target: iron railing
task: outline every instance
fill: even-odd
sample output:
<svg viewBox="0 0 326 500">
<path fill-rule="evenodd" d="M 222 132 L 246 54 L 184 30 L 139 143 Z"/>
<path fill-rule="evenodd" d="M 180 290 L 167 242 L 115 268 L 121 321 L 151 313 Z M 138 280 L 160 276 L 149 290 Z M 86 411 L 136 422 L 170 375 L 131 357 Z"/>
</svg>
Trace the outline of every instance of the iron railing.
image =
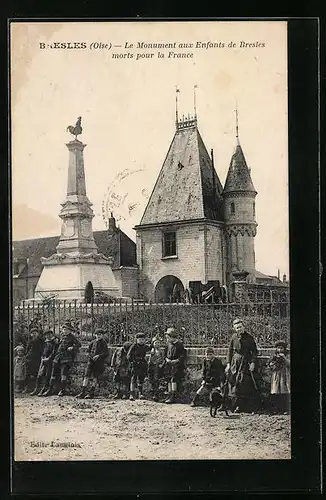
<svg viewBox="0 0 326 500">
<path fill-rule="evenodd" d="M 31 327 L 36 326 L 43 330 L 50 327 L 58 335 L 63 323 L 68 320 L 75 326 L 77 334 L 82 341 L 93 338 L 95 329 L 100 326 L 107 332 L 109 345 L 120 345 L 127 340 L 132 340 L 137 332 L 144 332 L 149 340 L 154 336 L 163 337 L 165 329 L 171 326 L 175 327 L 186 345 L 190 347 L 203 346 L 209 344 L 220 347 L 227 346 L 232 332 L 232 322 L 235 317 L 242 317 L 247 330 L 254 335 L 259 347 L 272 347 L 276 340 L 283 339 L 290 341 L 290 320 L 288 296 L 276 296 L 277 300 L 273 300 L 273 296 L 264 294 L 257 300 L 240 303 L 195 304 L 175 303 L 148 303 L 137 300 L 126 301 L 118 299 L 109 304 L 105 303 L 87 304 L 76 301 L 55 301 L 45 303 L 24 301 L 13 309 L 13 333 L 27 336 Z"/>
</svg>

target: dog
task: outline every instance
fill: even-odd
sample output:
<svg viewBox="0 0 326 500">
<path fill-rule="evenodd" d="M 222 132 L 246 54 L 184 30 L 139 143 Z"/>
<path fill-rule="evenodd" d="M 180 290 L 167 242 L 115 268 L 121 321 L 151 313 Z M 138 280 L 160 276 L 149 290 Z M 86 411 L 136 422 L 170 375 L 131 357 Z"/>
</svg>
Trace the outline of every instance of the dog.
<svg viewBox="0 0 326 500">
<path fill-rule="evenodd" d="M 229 415 L 226 402 L 226 389 L 225 387 L 219 388 L 221 387 L 214 387 L 210 393 L 209 399 L 210 403 L 210 416 L 214 418 L 216 417 L 217 412 L 219 409 L 225 412 L 226 416 L 230 416 Z"/>
</svg>

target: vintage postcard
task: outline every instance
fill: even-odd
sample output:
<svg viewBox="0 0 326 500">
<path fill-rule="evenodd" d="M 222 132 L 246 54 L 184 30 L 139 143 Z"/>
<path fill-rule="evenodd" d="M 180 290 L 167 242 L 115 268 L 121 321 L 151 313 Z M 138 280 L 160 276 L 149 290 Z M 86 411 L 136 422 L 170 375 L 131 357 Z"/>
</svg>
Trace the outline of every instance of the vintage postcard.
<svg viewBox="0 0 326 500">
<path fill-rule="evenodd" d="M 14 461 L 260 459 L 291 459 L 289 259 L 288 200 L 287 29 L 286 21 L 164 21 L 97 22 L 10 22 L 10 52 L 12 260 L 12 370 Z"/>
</svg>

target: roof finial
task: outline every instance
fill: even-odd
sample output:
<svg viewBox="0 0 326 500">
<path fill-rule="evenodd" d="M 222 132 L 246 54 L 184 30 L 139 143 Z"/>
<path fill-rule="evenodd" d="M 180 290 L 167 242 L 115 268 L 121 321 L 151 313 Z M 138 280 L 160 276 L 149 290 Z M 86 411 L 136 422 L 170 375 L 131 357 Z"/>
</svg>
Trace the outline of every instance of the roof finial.
<svg viewBox="0 0 326 500">
<path fill-rule="evenodd" d="M 176 128 L 178 125 L 178 120 L 179 122 L 178 113 L 178 94 L 180 91 L 177 85 L 176 86 Z"/>
<path fill-rule="evenodd" d="M 236 106 L 235 110 L 236 118 L 236 134 L 237 144 L 239 144 L 239 140 L 238 127 L 238 113 L 237 100 L 236 102 Z"/>
<path fill-rule="evenodd" d="M 196 90 L 198 86 L 197 85 L 196 83 L 194 86 L 193 92 L 194 90 L 194 119 L 197 120 L 196 104 Z"/>
</svg>

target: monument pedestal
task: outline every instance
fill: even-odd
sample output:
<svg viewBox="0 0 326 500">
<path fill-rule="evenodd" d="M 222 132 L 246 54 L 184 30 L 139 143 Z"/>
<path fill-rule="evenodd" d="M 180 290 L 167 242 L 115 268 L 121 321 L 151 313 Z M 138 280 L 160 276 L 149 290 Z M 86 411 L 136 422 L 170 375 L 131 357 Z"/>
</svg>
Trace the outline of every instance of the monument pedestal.
<svg viewBox="0 0 326 500">
<path fill-rule="evenodd" d="M 84 297 L 86 284 L 91 281 L 95 292 L 99 290 L 109 295 L 115 297 L 119 297 L 119 289 L 116 283 L 110 264 L 110 260 L 101 255 L 95 253 L 88 256 L 80 254 L 71 255 L 69 254 L 56 254 L 47 259 L 41 259 L 44 266 L 43 270 L 34 293 L 35 298 L 44 298 L 49 295 L 53 295 L 58 299 L 76 299 Z"/>
</svg>

